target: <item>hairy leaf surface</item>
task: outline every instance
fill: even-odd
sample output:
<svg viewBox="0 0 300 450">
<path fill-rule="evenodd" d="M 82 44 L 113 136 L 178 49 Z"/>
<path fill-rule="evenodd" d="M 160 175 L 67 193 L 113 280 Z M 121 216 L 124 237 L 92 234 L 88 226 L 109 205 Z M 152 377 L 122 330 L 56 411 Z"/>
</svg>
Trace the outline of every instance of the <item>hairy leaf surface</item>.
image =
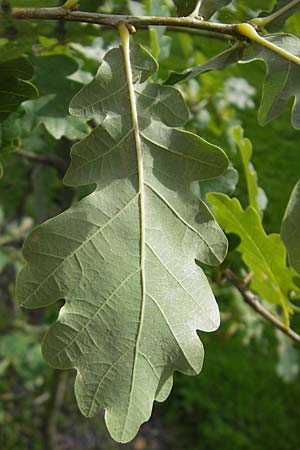
<svg viewBox="0 0 300 450">
<path fill-rule="evenodd" d="M 299 180 L 293 191 L 286 210 L 282 225 L 281 234 L 282 239 L 287 249 L 288 254 L 291 265 L 299 272 L 300 270 L 300 182 Z"/>
<path fill-rule="evenodd" d="M 244 211 L 236 198 L 231 199 L 224 194 L 215 193 L 206 195 L 212 206 L 217 219 L 224 228 L 227 233 L 233 233 L 239 236 L 241 241 L 237 249 L 240 252 L 245 263 L 253 274 L 251 281 L 251 288 L 255 291 L 267 302 L 281 306 L 287 318 L 290 311 L 289 296 L 289 291 L 298 289 L 294 282 L 296 275 L 295 271 L 286 266 L 286 252 L 283 244 L 278 234 L 273 234 L 267 235 L 263 228 L 260 216 L 256 209 L 250 206 Z"/>
<path fill-rule="evenodd" d="M 73 146 L 71 165 L 65 177 L 66 184 L 73 186 L 96 184 L 95 191 L 65 212 L 35 229 L 25 243 L 24 254 L 27 264 L 20 274 L 17 284 L 17 295 L 21 304 L 30 308 L 47 305 L 63 297 L 66 302 L 44 342 L 43 353 L 51 365 L 58 368 L 77 368 L 75 390 L 80 409 L 88 417 L 105 408 L 105 418 L 109 431 L 116 440 L 125 442 L 133 438 L 141 423 L 149 418 L 154 400 L 163 401 L 171 390 L 173 370 L 178 370 L 187 374 L 197 374 L 202 366 L 203 348 L 195 330 L 212 331 L 218 327 L 219 315 L 212 291 L 203 272 L 195 263 L 195 258 L 211 266 L 223 260 L 227 246 L 223 233 L 205 205 L 192 194 L 190 186 L 193 181 L 208 179 L 221 175 L 229 163 L 223 152 L 194 134 L 177 129 L 187 120 L 188 114 L 181 94 L 173 88 L 145 82 L 157 68 L 155 60 L 140 45 L 126 46 L 108 51 L 95 78 L 77 94 L 71 103 L 70 111 L 75 116 L 98 119 L 101 123 L 88 137 Z"/>
<path fill-rule="evenodd" d="M 292 124 L 296 129 L 300 129 L 300 66 L 261 46 L 255 45 L 251 45 L 246 50 L 243 56 L 243 62 L 251 62 L 255 60 L 262 60 L 266 63 L 267 71 L 266 78 L 264 83 L 262 99 L 261 105 L 259 109 L 258 118 L 261 125 L 264 125 L 281 114 L 286 106 L 290 98 L 294 98 L 294 102 L 292 110 Z M 265 37 L 266 39 L 298 57 L 300 53 L 300 39 L 294 36 L 283 34 L 276 34 Z"/>
</svg>

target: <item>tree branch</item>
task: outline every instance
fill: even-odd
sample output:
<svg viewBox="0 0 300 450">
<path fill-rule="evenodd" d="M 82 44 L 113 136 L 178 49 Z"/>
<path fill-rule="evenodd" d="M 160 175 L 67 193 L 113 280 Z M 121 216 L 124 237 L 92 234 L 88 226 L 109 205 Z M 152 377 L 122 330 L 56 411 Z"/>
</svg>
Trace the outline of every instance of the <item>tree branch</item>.
<svg viewBox="0 0 300 450">
<path fill-rule="evenodd" d="M 11 17 L 15 19 L 62 20 L 97 24 L 117 28 L 121 23 L 136 28 L 151 26 L 171 26 L 179 28 L 202 30 L 219 34 L 224 35 L 224 34 L 232 36 L 240 40 L 249 40 L 269 49 L 284 58 L 300 65 L 300 58 L 265 39 L 257 33 L 255 29 L 258 25 L 255 21 L 257 19 L 252 19 L 252 26 L 250 23 L 230 24 L 218 23 L 201 20 L 195 17 L 169 17 L 147 16 L 111 15 L 90 12 L 78 11 L 70 11 L 62 7 L 55 7 L 51 8 L 13 8 L 11 11 Z M 289 4 L 294 7 L 300 0 L 294 0 Z"/>
<path fill-rule="evenodd" d="M 49 155 L 39 154 L 20 149 L 13 152 L 16 154 L 28 160 L 37 162 L 41 164 L 53 167 L 59 171 L 60 173 L 64 174 L 65 171 L 67 167 L 67 165 L 64 160 L 54 155 Z"/>
<path fill-rule="evenodd" d="M 121 22 L 135 26 L 137 28 L 148 26 L 174 26 L 180 28 L 187 28 L 210 31 L 217 33 L 230 35 L 242 39 L 245 37 L 239 33 L 234 24 L 228 24 L 216 23 L 200 20 L 194 17 L 165 17 L 147 16 L 111 15 L 90 12 L 78 11 L 69 11 L 61 7 L 53 7 L 51 8 L 13 8 L 11 12 L 11 17 L 15 19 L 22 19 L 55 20 L 62 19 L 66 21 L 89 23 L 108 26 L 117 28 Z"/>
<path fill-rule="evenodd" d="M 285 334 L 295 342 L 300 343 L 300 335 L 295 332 L 292 329 L 288 328 L 271 313 L 266 309 L 265 309 L 259 301 L 256 295 L 252 293 L 242 281 L 238 279 L 234 273 L 227 268 L 223 273 L 224 278 L 228 281 L 239 291 L 242 296 L 244 301 L 255 311 L 259 314 L 276 328 Z"/>
</svg>

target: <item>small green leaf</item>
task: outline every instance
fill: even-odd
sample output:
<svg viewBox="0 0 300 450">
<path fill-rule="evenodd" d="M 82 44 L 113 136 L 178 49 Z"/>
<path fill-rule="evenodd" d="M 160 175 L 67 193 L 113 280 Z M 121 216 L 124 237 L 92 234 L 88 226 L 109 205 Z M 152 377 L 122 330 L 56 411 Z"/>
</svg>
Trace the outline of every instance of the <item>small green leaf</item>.
<svg viewBox="0 0 300 450">
<path fill-rule="evenodd" d="M 251 281 L 251 287 L 261 298 L 270 303 L 281 306 L 284 313 L 286 326 L 289 326 L 289 314 L 291 310 L 289 299 L 289 294 L 291 290 L 299 290 L 293 281 L 296 276 L 296 272 L 292 269 L 286 266 L 286 252 L 283 244 L 280 238 L 279 234 L 266 234 L 262 225 L 261 218 L 256 209 L 250 206 L 244 211 L 236 198 L 232 199 L 223 194 L 211 194 L 207 195 L 208 200 L 212 205 L 217 219 L 227 233 L 233 233 L 239 236 L 241 241 L 237 249 L 241 254 L 243 260 L 253 274 Z"/>
<path fill-rule="evenodd" d="M 255 44 L 248 46 L 244 53 L 242 62 L 248 63 L 257 60 L 261 60 L 265 62 L 267 69 L 267 73 L 264 85 L 261 105 L 259 109 L 258 118 L 261 125 L 265 125 L 282 113 L 290 98 L 294 98 L 294 103 L 292 109 L 292 124 L 296 129 L 300 129 L 300 66 L 261 46 Z M 300 51 L 300 39 L 292 35 L 280 34 L 265 36 L 265 39 L 273 43 L 294 55 L 299 57 Z"/>
<path fill-rule="evenodd" d="M 70 108 L 71 114 L 86 118 L 97 118 L 100 123 L 87 138 L 73 146 L 71 165 L 65 177 L 65 183 L 72 186 L 96 184 L 95 191 L 63 213 L 35 229 L 26 241 L 23 252 L 27 264 L 18 277 L 17 296 L 21 304 L 29 308 L 48 305 L 63 297 L 67 301 L 60 311 L 58 320 L 51 328 L 44 341 L 43 353 L 49 363 L 56 368 L 77 368 L 75 391 L 80 410 L 87 416 L 93 416 L 102 408 L 106 409 L 105 418 L 109 431 L 117 441 L 126 442 L 133 438 L 141 424 L 149 418 L 154 400 L 163 401 L 170 392 L 174 369 L 189 374 L 197 374 L 202 366 L 203 348 L 195 330 L 212 331 L 219 326 L 219 315 L 212 291 L 204 273 L 195 263 L 196 259 L 210 265 L 220 264 L 228 248 L 226 239 L 207 207 L 192 194 L 190 186 L 193 181 L 217 177 L 225 171 L 228 165 L 227 157 L 222 151 L 194 134 L 178 129 L 188 118 L 188 112 L 180 92 L 171 87 L 145 82 L 157 69 L 157 63 L 144 48 L 125 39 L 122 48 L 114 48 L 107 53 L 94 79 L 73 98 Z"/>
<path fill-rule="evenodd" d="M 282 239 L 287 249 L 288 254 L 291 265 L 298 272 L 300 272 L 300 181 L 298 181 L 291 195 L 285 214 L 282 225 L 281 234 Z"/>
<path fill-rule="evenodd" d="M 251 142 L 248 138 L 244 138 L 244 132 L 241 126 L 235 126 L 232 130 L 232 136 L 240 151 L 244 172 L 246 180 L 247 188 L 249 199 L 249 205 L 253 207 L 261 215 L 261 208 L 258 201 L 260 196 L 260 193 L 257 178 L 257 174 L 251 162 L 252 152 L 253 147 Z"/>
</svg>

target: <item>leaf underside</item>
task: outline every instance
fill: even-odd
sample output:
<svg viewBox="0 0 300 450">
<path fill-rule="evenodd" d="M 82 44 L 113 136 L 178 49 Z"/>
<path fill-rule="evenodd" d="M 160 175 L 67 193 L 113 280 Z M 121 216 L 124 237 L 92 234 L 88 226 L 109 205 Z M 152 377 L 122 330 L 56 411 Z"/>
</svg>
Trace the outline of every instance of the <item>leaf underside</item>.
<svg viewBox="0 0 300 450">
<path fill-rule="evenodd" d="M 97 118 L 101 123 L 88 137 L 73 146 L 71 165 L 65 177 L 65 184 L 72 186 L 96 184 L 96 190 L 66 211 L 35 229 L 26 241 L 23 251 L 27 263 L 17 279 L 17 297 L 22 305 L 29 308 L 45 306 L 64 298 L 66 303 L 60 310 L 57 322 L 50 329 L 43 343 L 43 354 L 51 365 L 58 368 L 76 368 L 75 393 L 81 412 L 91 417 L 104 407 L 107 426 L 115 440 L 125 442 L 133 438 L 141 424 L 149 418 L 154 400 L 163 401 L 171 391 L 173 370 L 196 375 L 201 369 L 204 350 L 195 330 L 212 331 L 219 326 L 219 312 L 206 276 L 195 263 L 195 259 L 214 266 L 224 259 L 227 246 L 225 237 L 206 206 L 191 193 L 190 186 L 193 181 L 208 179 L 221 175 L 229 163 L 223 152 L 194 134 L 173 128 L 184 124 L 188 117 L 186 106 L 180 93 L 172 87 L 146 83 L 147 78 L 156 71 L 156 61 L 141 47 L 133 43 L 130 48 L 115 48 L 107 53 L 95 78 L 76 95 L 71 103 L 70 110 L 73 115 L 88 118 Z"/>
</svg>

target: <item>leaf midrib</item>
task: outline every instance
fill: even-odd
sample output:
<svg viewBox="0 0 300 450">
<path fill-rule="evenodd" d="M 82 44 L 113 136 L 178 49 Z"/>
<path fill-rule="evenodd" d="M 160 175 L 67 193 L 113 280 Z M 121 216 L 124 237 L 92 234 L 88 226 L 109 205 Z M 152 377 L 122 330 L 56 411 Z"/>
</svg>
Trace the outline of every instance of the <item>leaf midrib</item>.
<svg viewBox="0 0 300 450">
<path fill-rule="evenodd" d="M 127 407 L 125 420 L 122 431 L 121 438 L 122 442 L 126 433 L 127 425 L 135 383 L 135 376 L 139 353 L 139 345 L 142 334 L 145 311 L 146 293 L 145 264 L 145 254 L 146 250 L 145 245 L 146 236 L 145 223 L 145 202 L 144 198 L 145 194 L 144 179 L 144 167 L 142 145 L 138 119 L 137 104 L 131 64 L 130 51 L 130 39 L 129 32 L 126 25 L 120 25 L 120 31 L 125 67 L 126 78 L 128 83 L 128 88 L 131 114 L 135 140 L 138 171 L 138 186 L 139 198 L 140 220 L 140 262 L 141 284 L 141 305 L 140 314 L 135 346 L 129 397 Z"/>
</svg>

